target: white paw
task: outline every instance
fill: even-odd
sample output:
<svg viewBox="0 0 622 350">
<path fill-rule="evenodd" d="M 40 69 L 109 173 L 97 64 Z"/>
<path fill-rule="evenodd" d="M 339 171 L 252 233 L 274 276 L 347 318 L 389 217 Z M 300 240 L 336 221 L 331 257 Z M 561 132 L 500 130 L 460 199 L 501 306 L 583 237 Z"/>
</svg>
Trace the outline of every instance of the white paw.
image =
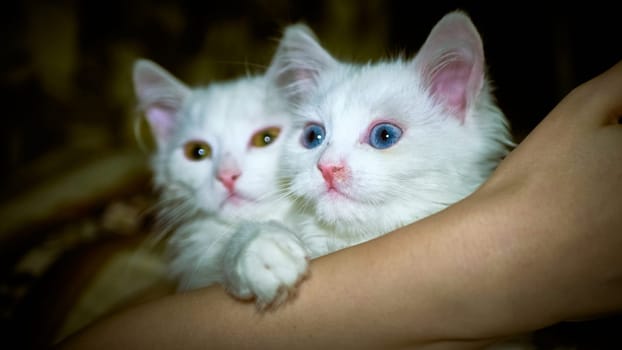
<svg viewBox="0 0 622 350">
<path fill-rule="evenodd" d="M 290 231 L 280 224 L 271 222 L 244 226 L 239 234 L 241 241 L 237 244 L 239 248 L 237 256 L 228 258 L 228 289 L 235 295 L 241 298 L 247 299 L 255 297 L 257 306 L 261 308 L 278 305 L 285 301 L 295 293 L 296 285 L 307 275 L 308 263 L 308 254 L 299 239 Z"/>
</svg>

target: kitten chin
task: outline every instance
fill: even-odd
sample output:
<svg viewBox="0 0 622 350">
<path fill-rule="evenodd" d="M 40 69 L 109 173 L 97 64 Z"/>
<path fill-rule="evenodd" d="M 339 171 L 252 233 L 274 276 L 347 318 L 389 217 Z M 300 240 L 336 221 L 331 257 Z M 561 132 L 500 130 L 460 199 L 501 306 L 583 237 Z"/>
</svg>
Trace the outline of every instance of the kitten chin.
<svg viewBox="0 0 622 350">
<path fill-rule="evenodd" d="M 361 239 L 378 236 L 378 232 L 388 232 L 413 221 L 416 216 L 411 213 L 407 213 L 402 211 L 390 211 L 385 209 L 393 207 L 388 203 L 365 203 L 349 198 L 337 193 L 328 193 L 320 200 L 316 202 L 315 209 L 315 215 L 317 220 L 330 227 L 332 232 L 344 237 L 351 236 L 353 241 L 357 241 Z"/>
</svg>

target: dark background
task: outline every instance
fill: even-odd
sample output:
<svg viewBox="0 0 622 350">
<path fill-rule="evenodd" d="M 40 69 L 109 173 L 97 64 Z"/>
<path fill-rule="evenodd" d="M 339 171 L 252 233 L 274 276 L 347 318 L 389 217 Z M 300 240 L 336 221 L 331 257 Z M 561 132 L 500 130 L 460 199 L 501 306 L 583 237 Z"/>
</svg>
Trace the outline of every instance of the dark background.
<svg viewBox="0 0 622 350">
<path fill-rule="evenodd" d="M 460 8 L 468 13 L 482 36 L 489 72 L 499 104 L 509 119 L 518 142 L 574 87 L 600 73 L 622 59 L 621 18 L 615 2 L 575 2 L 571 3 L 454 1 L 271 1 L 267 0 L 189 1 L 4 1 L 0 18 L 0 92 L 3 107 L 0 132 L 0 160 L 4 169 L 0 177 L 0 330 L 14 324 L 11 333 L 25 349 L 25 340 L 45 342 L 53 338 L 79 290 L 70 269 L 82 264 L 56 258 L 71 250 L 92 261 L 94 255 L 82 248 L 85 241 L 96 247 L 105 239 L 139 235 L 149 216 L 134 217 L 151 201 L 147 151 L 140 148 L 134 129 L 137 115 L 130 77 L 133 60 L 140 57 L 152 59 L 192 86 L 230 78 L 249 72 L 260 72 L 269 62 L 284 26 L 302 20 L 313 28 L 323 45 L 337 58 L 361 62 L 403 54 L 414 55 L 435 23 L 447 12 Z M 584 349 L 609 349 L 621 322 L 605 320 L 586 323 L 572 323 L 556 326 L 539 335 L 540 344 L 585 343 Z M 40 247 L 53 245 L 42 254 Z"/>
</svg>

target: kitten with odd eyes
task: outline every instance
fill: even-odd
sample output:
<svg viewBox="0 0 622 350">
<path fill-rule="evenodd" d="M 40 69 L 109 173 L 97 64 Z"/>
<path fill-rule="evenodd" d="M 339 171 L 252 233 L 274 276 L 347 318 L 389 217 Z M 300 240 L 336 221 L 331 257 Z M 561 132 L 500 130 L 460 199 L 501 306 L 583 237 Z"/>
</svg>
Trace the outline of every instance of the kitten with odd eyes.
<svg viewBox="0 0 622 350">
<path fill-rule="evenodd" d="M 152 163 L 155 185 L 160 191 L 160 221 L 171 227 L 172 234 L 167 248 L 171 253 L 170 274 L 179 281 L 179 290 L 186 290 L 220 283 L 234 296 L 244 299 L 256 297 L 258 306 L 265 306 L 281 298 L 287 298 L 288 293 L 307 271 L 307 253 L 298 239 L 282 223 L 287 217 L 292 203 L 280 190 L 277 174 L 277 164 L 284 141 L 284 136 L 291 127 L 291 118 L 283 111 L 278 100 L 269 96 L 268 82 L 263 76 L 245 77 L 225 82 L 214 82 L 205 87 L 190 88 L 152 61 L 142 59 L 136 61 L 133 71 L 134 88 L 141 108 L 151 128 L 157 146 Z"/>
<path fill-rule="evenodd" d="M 369 240 L 439 211 L 469 195 L 482 184 L 513 145 L 508 123 L 500 109 L 496 106 L 486 74 L 483 46 L 479 33 L 467 15 L 458 10 L 444 16 L 433 28 L 417 54 L 411 59 L 400 58 L 370 64 L 355 64 L 339 62 L 323 49 L 310 29 L 302 24 L 292 25 L 286 29 L 270 69 L 267 74 L 288 102 L 290 112 L 294 119 L 293 133 L 284 149 L 281 170 L 292 196 L 298 199 L 310 214 L 300 228 L 300 237 L 313 258 Z"/>
</svg>

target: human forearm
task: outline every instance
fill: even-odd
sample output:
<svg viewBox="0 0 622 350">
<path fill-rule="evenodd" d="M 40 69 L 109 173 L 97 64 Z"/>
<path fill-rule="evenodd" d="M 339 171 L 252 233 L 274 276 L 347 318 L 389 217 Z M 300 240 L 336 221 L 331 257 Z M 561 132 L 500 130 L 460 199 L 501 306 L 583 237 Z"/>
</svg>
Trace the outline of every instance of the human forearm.
<svg viewBox="0 0 622 350">
<path fill-rule="evenodd" d="M 73 345 L 89 348 L 141 347 L 178 348 L 208 347 L 215 349 L 272 348 L 383 349 L 411 347 L 424 348 L 472 348 L 478 338 L 494 334 L 490 327 L 498 325 L 497 315 L 503 303 L 503 296 L 496 284 L 504 276 L 497 270 L 499 255 L 479 256 L 474 252 L 495 250 L 479 231 L 483 221 L 495 216 L 479 211 L 485 207 L 467 202 L 409 227 L 374 241 L 317 259 L 312 264 L 312 275 L 300 287 L 298 298 L 276 310 L 260 314 L 253 305 L 236 302 L 217 287 L 169 297 L 116 316 L 94 327 L 75 339 Z"/>
<path fill-rule="evenodd" d="M 475 340 L 532 330 L 561 320 L 569 308 L 577 308 L 576 289 L 567 283 L 576 280 L 568 273 L 584 273 L 571 267 L 566 270 L 545 267 L 561 265 L 557 261 L 565 251 L 543 244 L 533 224 L 520 225 L 521 219 L 511 223 L 504 208 L 516 209 L 502 204 L 505 197 L 500 193 L 498 198 L 477 197 L 459 204 L 444 212 L 374 241 L 318 259 L 312 263 L 312 275 L 300 287 L 298 298 L 276 310 L 260 314 L 253 305 L 236 302 L 217 287 L 169 297 L 133 310 L 95 326 L 74 344 L 89 348 L 112 348 L 131 345 L 136 347 L 171 348 L 252 349 L 256 348 L 339 349 L 358 348 L 383 349 L 411 347 L 424 349 L 445 348 L 466 349 L 480 343 Z M 97 339 L 97 345 L 88 343 Z"/>
</svg>

